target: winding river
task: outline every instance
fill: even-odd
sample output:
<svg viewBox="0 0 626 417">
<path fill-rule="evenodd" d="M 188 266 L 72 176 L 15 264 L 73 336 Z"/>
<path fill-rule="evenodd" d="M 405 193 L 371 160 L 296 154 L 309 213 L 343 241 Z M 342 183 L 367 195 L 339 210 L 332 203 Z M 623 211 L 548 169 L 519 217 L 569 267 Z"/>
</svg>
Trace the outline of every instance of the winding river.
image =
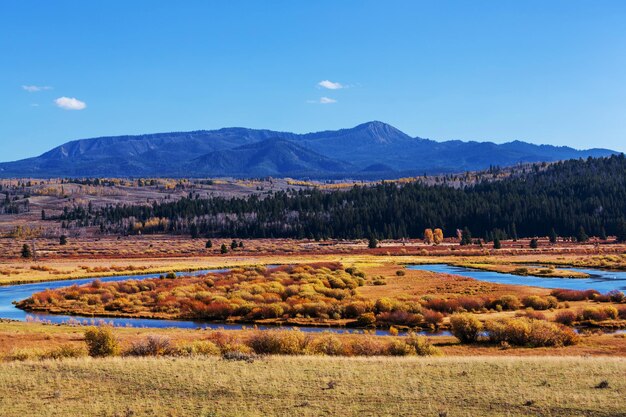
<svg viewBox="0 0 626 417">
<path fill-rule="evenodd" d="M 419 270 L 457 275 L 473 278 L 477 280 L 495 283 L 541 287 L 542 288 L 558 288 L 576 290 L 584 290 L 593 289 L 602 293 L 606 293 L 613 290 L 618 290 L 622 291 L 626 290 L 626 272 L 592 269 L 567 268 L 567 270 L 582 272 L 591 276 L 587 278 L 548 278 L 528 276 L 521 276 L 512 274 L 495 272 L 443 264 L 428 264 L 424 265 L 416 265 L 408 266 L 407 269 Z"/>
<path fill-rule="evenodd" d="M 87 278 L 35 283 L 0 286 L 0 318 L 25 321 L 30 320 L 52 323 L 80 322 L 82 324 L 88 324 L 105 322 L 115 326 L 156 328 L 213 329 L 236 330 L 252 326 L 239 324 L 215 323 L 200 321 L 129 318 L 99 318 L 30 312 L 16 308 L 13 302 L 28 298 L 34 293 L 44 290 L 91 283 L 95 278 Z M 592 277 L 581 279 L 553 278 L 543 278 L 515 275 L 440 264 L 429 264 L 427 265 L 410 265 L 408 269 L 452 274 L 470 277 L 478 280 L 496 283 L 532 286 L 547 288 L 560 288 L 581 290 L 586 289 L 594 289 L 604 293 L 614 290 L 626 291 L 626 272 L 619 272 L 589 269 L 568 269 L 587 273 Z M 159 277 L 160 273 L 139 275 L 114 276 L 97 278 L 103 282 L 121 281 L 131 279 L 136 280 Z M 315 332 L 331 331 L 338 332 L 362 332 L 358 330 L 341 328 L 298 326 L 304 332 Z M 214 272 L 226 272 L 226 268 L 191 272 L 177 273 L 178 276 L 194 276 Z M 377 330 L 376 334 L 383 335 L 389 334 L 384 330 Z M 261 329 L 275 328 L 275 326 L 261 326 L 255 326 Z M 439 332 L 438 335 L 449 334 L 448 332 Z M 434 333 L 423 332 L 423 334 L 434 335 Z"/>
</svg>

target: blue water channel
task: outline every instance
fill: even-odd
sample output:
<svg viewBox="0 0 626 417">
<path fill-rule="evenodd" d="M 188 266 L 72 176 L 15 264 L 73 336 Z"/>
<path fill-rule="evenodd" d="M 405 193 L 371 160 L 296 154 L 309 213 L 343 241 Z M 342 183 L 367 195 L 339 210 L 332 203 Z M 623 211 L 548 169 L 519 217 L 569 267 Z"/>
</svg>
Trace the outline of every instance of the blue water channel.
<svg viewBox="0 0 626 417">
<path fill-rule="evenodd" d="M 527 276 L 522 276 L 506 273 L 495 272 L 442 264 L 427 264 L 425 265 L 413 265 L 406 267 L 409 269 L 451 274 L 469 277 L 477 280 L 495 283 L 541 287 L 542 288 L 558 288 L 576 290 L 584 290 L 593 289 L 602 293 L 606 293 L 613 290 L 626 291 L 626 272 L 594 269 L 566 268 L 567 270 L 581 272 L 589 274 L 590 278 L 550 278 Z"/>
</svg>

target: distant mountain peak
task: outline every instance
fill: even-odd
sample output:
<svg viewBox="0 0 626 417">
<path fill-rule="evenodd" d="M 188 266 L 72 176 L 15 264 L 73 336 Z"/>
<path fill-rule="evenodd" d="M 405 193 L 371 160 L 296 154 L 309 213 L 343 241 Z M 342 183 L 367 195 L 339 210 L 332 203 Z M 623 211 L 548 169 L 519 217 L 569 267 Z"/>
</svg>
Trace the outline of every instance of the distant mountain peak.
<svg viewBox="0 0 626 417">
<path fill-rule="evenodd" d="M 408 135 L 391 125 L 380 121 L 371 121 L 355 126 L 353 130 L 366 133 L 370 138 L 381 144 L 390 143 L 396 140 L 403 140 L 412 139 Z"/>
</svg>

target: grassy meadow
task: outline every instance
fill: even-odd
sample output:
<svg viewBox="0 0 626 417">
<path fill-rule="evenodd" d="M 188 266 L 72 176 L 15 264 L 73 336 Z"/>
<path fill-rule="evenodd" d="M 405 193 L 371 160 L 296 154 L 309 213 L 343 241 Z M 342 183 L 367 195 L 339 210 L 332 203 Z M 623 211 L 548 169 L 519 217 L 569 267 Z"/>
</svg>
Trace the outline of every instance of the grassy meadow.
<svg viewBox="0 0 626 417">
<path fill-rule="evenodd" d="M 2 365 L 0 376 L 0 416 L 44 416 L 72 415 L 125 416 L 263 416 L 269 415 L 418 416 L 615 416 L 626 415 L 626 360 L 618 358 L 548 357 L 505 358 L 487 357 L 463 358 L 344 358 L 305 356 L 288 357 L 270 356 L 252 362 L 228 361 L 215 357 L 203 358 L 73 359 L 61 361 L 17 362 Z"/>
</svg>

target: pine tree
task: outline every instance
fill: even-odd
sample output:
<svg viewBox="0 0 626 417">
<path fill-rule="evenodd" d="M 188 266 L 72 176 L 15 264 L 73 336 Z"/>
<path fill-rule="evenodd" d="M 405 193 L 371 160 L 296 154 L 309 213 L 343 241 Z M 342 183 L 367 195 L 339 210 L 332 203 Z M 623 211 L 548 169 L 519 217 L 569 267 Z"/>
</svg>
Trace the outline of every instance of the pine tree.
<svg viewBox="0 0 626 417">
<path fill-rule="evenodd" d="M 580 243 L 585 242 L 587 242 L 589 239 L 588 235 L 587 235 L 585 230 L 583 226 L 580 226 L 577 233 L 576 237 L 576 241 Z"/>
<path fill-rule="evenodd" d="M 228 248 L 227 248 L 226 244 L 222 244 L 220 250 L 221 254 L 226 254 L 228 252 Z"/>
<path fill-rule="evenodd" d="M 617 242 L 626 242 L 626 220 L 622 220 L 618 223 L 616 237 Z"/>
<path fill-rule="evenodd" d="M 471 245 L 472 243 L 472 236 L 470 231 L 468 227 L 465 227 L 462 232 L 461 237 L 460 245 Z"/>
<path fill-rule="evenodd" d="M 493 241 L 493 248 L 496 249 L 501 249 L 501 244 L 500 239 L 496 237 Z"/>
<path fill-rule="evenodd" d="M 556 232 L 554 228 L 552 228 L 549 235 L 549 239 L 550 243 L 554 244 L 557 243 L 558 237 Z"/>
<path fill-rule="evenodd" d="M 377 248 L 378 244 L 378 240 L 374 237 L 373 236 L 369 238 L 368 244 L 368 248 L 373 249 Z"/>
<path fill-rule="evenodd" d="M 538 247 L 538 240 L 535 238 L 534 238 L 530 240 L 529 247 L 533 249 L 537 249 Z"/>
<path fill-rule="evenodd" d="M 211 240 L 208 240 L 205 245 L 205 248 L 210 249 L 211 249 L 213 245 Z"/>
<path fill-rule="evenodd" d="M 190 230 L 191 238 L 193 239 L 197 239 L 199 236 L 198 226 L 194 223 L 192 223 L 189 230 Z"/>
<path fill-rule="evenodd" d="M 29 245 L 27 244 L 23 244 L 22 248 L 21 253 L 22 258 L 30 258 L 32 257 L 32 253 Z"/>
</svg>

